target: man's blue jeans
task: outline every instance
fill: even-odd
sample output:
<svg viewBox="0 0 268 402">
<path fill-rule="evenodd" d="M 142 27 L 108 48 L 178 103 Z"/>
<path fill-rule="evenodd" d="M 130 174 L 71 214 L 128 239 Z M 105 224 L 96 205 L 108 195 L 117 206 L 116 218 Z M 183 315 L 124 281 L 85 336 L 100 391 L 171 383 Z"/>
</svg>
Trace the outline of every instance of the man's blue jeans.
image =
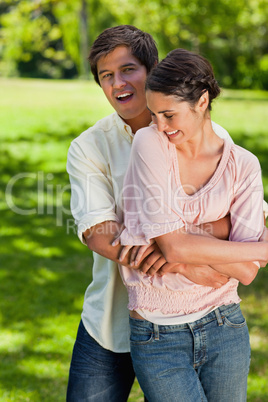
<svg viewBox="0 0 268 402">
<path fill-rule="evenodd" d="M 130 353 L 115 353 L 103 348 L 89 335 L 81 320 L 78 330 L 76 341 L 74 347 L 69 376 L 69 380 L 67 394 L 67 402 L 83 402 L 87 401 L 94 402 L 126 402 L 132 386 L 135 376 L 132 365 Z"/>
<path fill-rule="evenodd" d="M 133 364 L 138 380 L 147 399 L 151 402 L 195 402 L 199 401 L 222 402 L 246 402 L 247 380 L 250 362 L 250 349 L 248 329 L 238 303 L 226 306 L 222 306 L 199 320 L 189 324 L 166 326 L 153 324 L 148 321 L 130 318 L 131 332 L 131 352 Z"/>
</svg>

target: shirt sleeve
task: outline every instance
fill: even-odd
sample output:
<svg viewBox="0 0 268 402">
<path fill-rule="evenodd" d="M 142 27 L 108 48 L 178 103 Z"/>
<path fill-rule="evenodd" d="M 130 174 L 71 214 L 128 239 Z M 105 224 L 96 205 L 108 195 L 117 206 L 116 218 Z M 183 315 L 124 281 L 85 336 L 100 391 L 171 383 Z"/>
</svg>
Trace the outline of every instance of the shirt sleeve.
<svg viewBox="0 0 268 402">
<path fill-rule="evenodd" d="M 229 238 L 228 240 L 246 242 L 257 242 L 261 236 L 264 228 L 263 207 L 263 189 L 261 169 L 258 159 L 252 154 L 246 151 L 247 157 L 238 157 L 236 176 L 236 178 L 233 189 L 233 201 L 230 209 L 231 227 Z M 256 265 L 260 266 L 258 262 L 255 262 Z"/>
<path fill-rule="evenodd" d="M 266 201 L 264 199 L 263 202 L 263 208 L 265 219 L 268 217 L 268 205 Z"/>
<path fill-rule="evenodd" d="M 115 211 L 115 204 L 113 191 L 112 178 L 110 175 L 107 159 L 100 149 L 95 141 L 87 139 L 91 143 L 83 144 L 83 141 L 73 141 L 69 149 L 67 159 L 67 173 L 68 171 L 71 187 L 71 211 L 76 223 L 79 237 L 82 242 L 85 243 L 84 239 L 82 235 L 85 230 L 99 223 L 110 220 L 119 221 Z"/>
<path fill-rule="evenodd" d="M 121 244 L 135 245 L 146 244 L 151 239 L 178 229 L 186 224 L 181 212 L 176 204 L 176 199 L 172 187 L 171 174 L 172 164 L 168 141 L 163 134 L 158 132 L 151 127 L 137 131 L 135 135 L 132 147 L 130 160 L 124 183 L 123 197 L 124 203 L 124 222 L 126 227 L 121 236 Z"/>
<path fill-rule="evenodd" d="M 212 127 L 214 131 L 220 138 L 225 139 L 233 143 L 233 140 L 228 132 L 228 131 L 218 124 L 212 121 Z"/>
</svg>

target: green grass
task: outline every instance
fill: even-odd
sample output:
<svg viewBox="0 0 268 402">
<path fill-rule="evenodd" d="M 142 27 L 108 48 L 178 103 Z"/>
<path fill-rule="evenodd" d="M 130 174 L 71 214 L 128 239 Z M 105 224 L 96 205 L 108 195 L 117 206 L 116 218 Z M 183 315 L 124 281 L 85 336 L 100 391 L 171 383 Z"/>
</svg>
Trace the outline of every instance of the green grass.
<svg viewBox="0 0 268 402">
<path fill-rule="evenodd" d="M 78 81 L 12 80 L 0 79 L 0 142 L 0 163 L 1 167 L 0 190 L 0 211 L 1 215 L 0 242 L 0 402 L 37 401 L 57 402 L 64 401 L 71 353 L 82 308 L 84 292 L 91 279 L 92 254 L 77 239 L 69 209 L 69 181 L 65 170 L 67 150 L 72 139 L 89 126 L 112 110 L 95 83 Z M 268 120 L 268 92 L 224 91 L 221 97 L 215 104 L 213 111 L 213 119 L 228 129 L 236 142 L 246 147 L 257 155 L 261 162 L 266 195 L 268 200 L 268 138 L 267 134 Z M 239 288 L 243 299 L 242 307 L 247 319 L 250 330 L 252 349 L 252 362 L 249 380 L 249 401 L 268 401 L 268 330 L 267 297 L 268 270 L 262 269 L 252 285 Z M 138 402 L 143 400 L 139 385 L 135 383 L 129 401 Z"/>
</svg>

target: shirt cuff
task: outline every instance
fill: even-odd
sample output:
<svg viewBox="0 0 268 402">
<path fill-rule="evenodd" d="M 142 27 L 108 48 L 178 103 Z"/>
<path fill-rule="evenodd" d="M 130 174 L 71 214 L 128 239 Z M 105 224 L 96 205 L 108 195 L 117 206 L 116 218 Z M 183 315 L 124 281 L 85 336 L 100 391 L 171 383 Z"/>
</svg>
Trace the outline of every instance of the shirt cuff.
<svg viewBox="0 0 268 402">
<path fill-rule="evenodd" d="M 81 220 L 78 222 L 76 222 L 77 226 L 77 234 L 81 242 L 86 245 L 86 242 L 83 236 L 83 233 L 88 229 L 98 224 L 102 223 L 106 221 L 112 221 L 119 222 L 119 220 L 116 214 L 108 214 L 110 215 L 97 216 L 99 217 L 86 216 Z"/>
</svg>

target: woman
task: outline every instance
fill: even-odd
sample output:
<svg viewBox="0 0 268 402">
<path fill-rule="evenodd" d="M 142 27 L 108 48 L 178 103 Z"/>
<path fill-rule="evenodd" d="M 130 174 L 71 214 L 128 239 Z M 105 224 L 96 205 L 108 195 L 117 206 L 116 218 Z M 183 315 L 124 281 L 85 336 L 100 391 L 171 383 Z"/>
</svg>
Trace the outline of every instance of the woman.
<svg viewBox="0 0 268 402">
<path fill-rule="evenodd" d="M 266 242 L 259 242 L 264 228 L 262 207 L 263 193 L 260 165 L 256 157 L 248 151 L 221 139 L 214 132 L 210 120 L 211 101 L 221 93 L 208 60 L 198 55 L 182 49 L 176 49 L 154 68 L 148 77 L 146 85 L 147 106 L 151 112 L 154 125 L 141 130 L 135 134 L 129 167 L 125 179 L 124 193 L 125 227 L 120 239 L 123 245 L 146 245 L 156 241 L 167 261 L 194 264 L 208 264 L 230 277 L 229 281 L 219 289 L 196 285 L 178 274 L 153 275 L 121 266 L 121 274 L 129 294 L 131 337 L 131 351 L 135 372 L 145 395 L 150 402 L 175 401 L 245 401 L 250 357 L 250 350 L 248 330 L 239 305 L 240 299 L 237 292 L 238 282 L 249 284 L 257 274 L 260 261 L 267 261 L 268 248 Z M 219 240 L 200 232 L 198 225 L 218 220 L 229 213 L 231 221 L 230 241 Z"/>
</svg>

